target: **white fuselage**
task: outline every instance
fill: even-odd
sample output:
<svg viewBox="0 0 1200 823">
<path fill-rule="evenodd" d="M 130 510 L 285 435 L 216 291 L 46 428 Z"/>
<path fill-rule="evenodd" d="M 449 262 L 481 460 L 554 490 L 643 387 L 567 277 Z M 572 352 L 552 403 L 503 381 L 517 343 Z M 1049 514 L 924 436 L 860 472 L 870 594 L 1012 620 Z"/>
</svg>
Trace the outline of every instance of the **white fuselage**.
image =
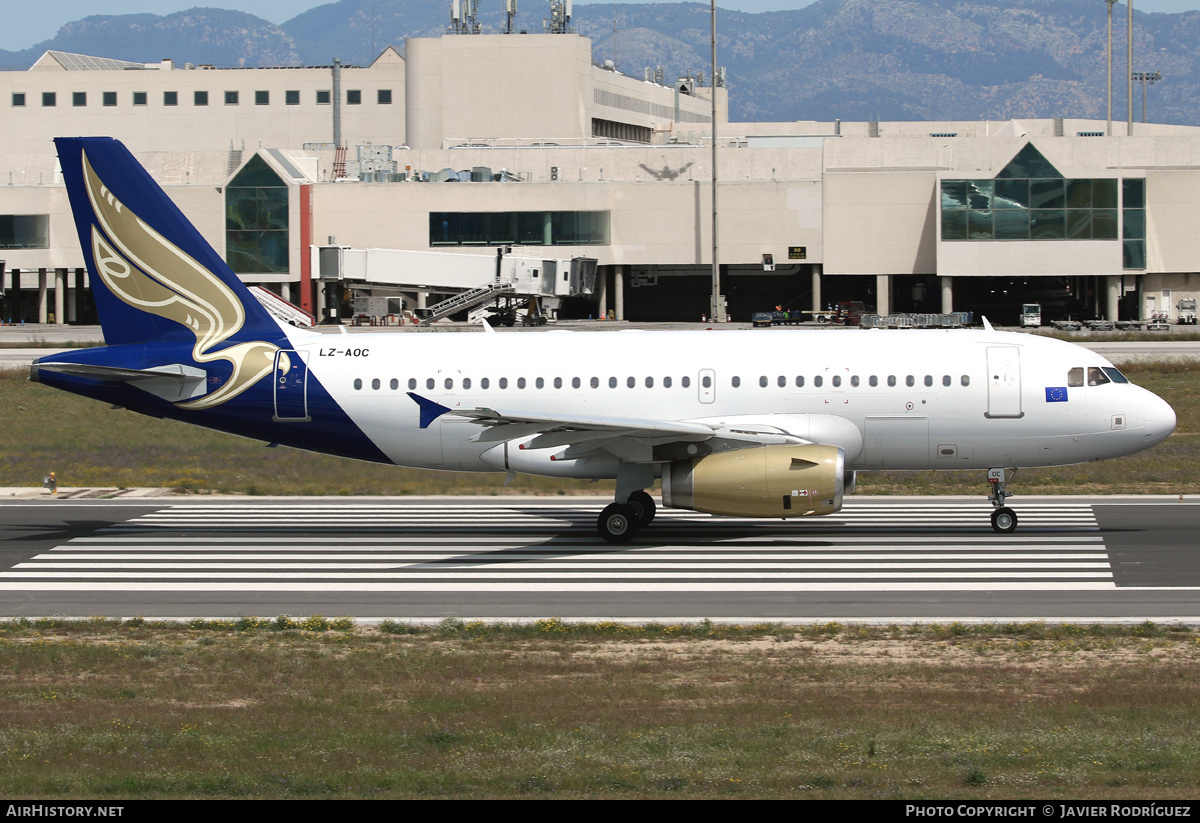
<svg viewBox="0 0 1200 823">
<path fill-rule="evenodd" d="M 514 429 L 508 445 L 479 440 L 483 427 L 452 412 L 488 408 L 503 414 L 705 422 L 747 431 L 776 431 L 807 441 L 842 446 L 848 470 L 898 469 L 903 470 L 1051 466 L 1105 459 L 1139 451 L 1165 439 L 1175 427 L 1175 412 L 1154 394 L 1124 381 L 1089 385 L 1085 376 L 1112 365 L 1086 348 L 1027 334 L 966 330 L 843 331 L 791 330 L 648 332 L 608 332 L 315 334 L 291 330 L 290 339 L 314 376 L 365 434 L 397 465 L 467 471 L 511 470 L 559 476 L 612 477 L 621 454 L 583 460 L 554 460 L 561 448 L 519 449 L 535 434 Z M 419 407 L 408 391 L 451 409 L 424 428 L 420 427 Z"/>
</svg>

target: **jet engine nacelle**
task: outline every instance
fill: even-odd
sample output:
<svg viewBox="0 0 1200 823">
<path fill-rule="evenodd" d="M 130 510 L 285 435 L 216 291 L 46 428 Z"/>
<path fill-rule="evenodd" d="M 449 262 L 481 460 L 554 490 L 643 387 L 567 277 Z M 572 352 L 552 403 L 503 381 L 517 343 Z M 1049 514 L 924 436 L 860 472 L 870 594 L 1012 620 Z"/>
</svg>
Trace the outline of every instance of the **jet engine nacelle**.
<svg viewBox="0 0 1200 823">
<path fill-rule="evenodd" d="M 845 479 L 845 452 L 839 446 L 809 444 L 805 445 L 774 445 L 713 454 L 664 465 L 662 477 L 662 499 L 664 507 L 686 509 L 722 515 L 753 517 L 792 517 L 833 513 L 841 509 Z"/>
</svg>

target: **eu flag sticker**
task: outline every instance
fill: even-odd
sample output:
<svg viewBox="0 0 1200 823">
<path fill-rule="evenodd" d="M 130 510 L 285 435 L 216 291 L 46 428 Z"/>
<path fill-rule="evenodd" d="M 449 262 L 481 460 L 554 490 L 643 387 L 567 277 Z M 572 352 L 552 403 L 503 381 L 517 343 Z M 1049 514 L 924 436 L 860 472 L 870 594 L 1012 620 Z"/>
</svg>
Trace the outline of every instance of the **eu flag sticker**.
<svg viewBox="0 0 1200 823">
<path fill-rule="evenodd" d="M 1046 402 L 1068 402 L 1068 391 L 1066 387 L 1045 387 L 1045 396 Z"/>
</svg>

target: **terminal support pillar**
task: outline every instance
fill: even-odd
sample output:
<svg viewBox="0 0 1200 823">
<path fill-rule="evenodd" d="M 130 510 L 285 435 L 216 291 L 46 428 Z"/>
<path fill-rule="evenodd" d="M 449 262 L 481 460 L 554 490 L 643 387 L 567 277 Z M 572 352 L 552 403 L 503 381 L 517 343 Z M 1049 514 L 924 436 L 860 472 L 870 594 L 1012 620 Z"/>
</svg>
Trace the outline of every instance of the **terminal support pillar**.
<svg viewBox="0 0 1200 823">
<path fill-rule="evenodd" d="M 285 301 L 291 302 L 291 292 L 290 283 L 286 282 L 280 283 L 280 295 Z"/>
<path fill-rule="evenodd" d="M 880 315 L 886 315 L 890 314 L 890 287 L 891 283 L 889 275 L 876 275 L 876 312 Z"/>
<path fill-rule="evenodd" d="M 811 277 L 812 305 L 812 312 L 818 312 L 822 310 L 821 283 L 821 274 L 818 267 L 814 267 Z"/>
<path fill-rule="evenodd" d="M 944 314 L 949 314 L 953 312 L 953 276 L 940 276 L 941 294 L 941 312 Z"/>
<path fill-rule="evenodd" d="M 1120 282 L 1120 277 L 1115 275 L 1110 275 L 1106 277 L 1107 283 L 1107 303 L 1105 317 L 1106 320 L 1115 321 L 1119 319 Z"/>
<path fill-rule="evenodd" d="M 614 299 L 615 315 L 617 320 L 621 320 L 625 319 L 624 293 L 624 269 L 623 265 L 617 265 L 614 269 Z"/>
<path fill-rule="evenodd" d="M 64 268 L 55 268 L 55 310 L 54 317 L 56 323 L 61 324 L 65 322 L 65 315 L 67 283 L 67 270 Z"/>
<path fill-rule="evenodd" d="M 47 268 L 38 268 L 38 321 L 41 325 L 47 323 L 48 318 L 47 297 Z"/>
<path fill-rule="evenodd" d="M 598 319 L 605 319 L 607 315 L 607 288 L 608 274 L 607 267 L 601 267 L 598 272 L 596 286 L 597 290 L 598 302 L 597 315 Z"/>
</svg>

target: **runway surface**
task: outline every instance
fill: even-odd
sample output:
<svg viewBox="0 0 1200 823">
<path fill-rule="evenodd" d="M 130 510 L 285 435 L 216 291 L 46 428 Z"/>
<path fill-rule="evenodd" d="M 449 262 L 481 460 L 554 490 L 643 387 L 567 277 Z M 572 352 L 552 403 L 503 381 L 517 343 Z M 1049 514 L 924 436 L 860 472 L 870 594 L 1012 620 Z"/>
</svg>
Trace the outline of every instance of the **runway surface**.
<svg viewBox="0 0 1200 823">
<path fill-rule="evenodd" d="M 1200 575 L 1195 562 L 1200 506 L 1162 498 L 1032 498 L 1015 502 L 1021 525 L 1014 535 L 996 535 L 988 525 L 986 501 L 974 498 L 852 498 L 840 514 L 802 521 L 742 520 L 666 510 L 631 544 L 613 547 L 596 536 L 594 522 L 602 500 L 512 498 L 175 500 L 5 502 L 0 537 L 0 613 L 187 617 L 324 613 L 370 618 L 496 617 L 803 619 L 1200 619 Z"/>
</svg>

